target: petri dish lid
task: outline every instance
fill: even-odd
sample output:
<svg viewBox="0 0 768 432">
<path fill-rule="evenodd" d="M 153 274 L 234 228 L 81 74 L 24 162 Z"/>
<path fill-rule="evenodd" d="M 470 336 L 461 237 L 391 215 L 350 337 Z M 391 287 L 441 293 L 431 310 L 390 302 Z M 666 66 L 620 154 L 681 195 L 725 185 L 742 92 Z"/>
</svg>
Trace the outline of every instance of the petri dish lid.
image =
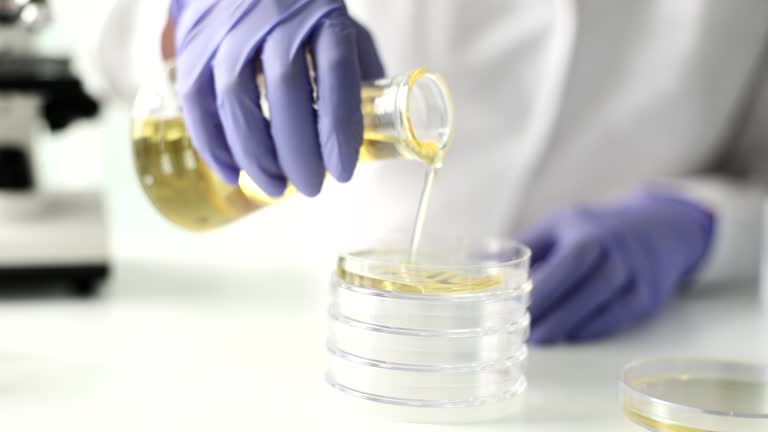
<svg viewBox="0 0 768 432">
<path fill-rule="evenodd" d="M 747 432 L 768 430 L 768 367 L 764 365 L 732 361 L 691 358 L 693 359 L 658 359 L 633 362 L 625 367 L 620 382 L 621 401 L 625 417 L 648 430 L 664 432 Z"/>
</svg>

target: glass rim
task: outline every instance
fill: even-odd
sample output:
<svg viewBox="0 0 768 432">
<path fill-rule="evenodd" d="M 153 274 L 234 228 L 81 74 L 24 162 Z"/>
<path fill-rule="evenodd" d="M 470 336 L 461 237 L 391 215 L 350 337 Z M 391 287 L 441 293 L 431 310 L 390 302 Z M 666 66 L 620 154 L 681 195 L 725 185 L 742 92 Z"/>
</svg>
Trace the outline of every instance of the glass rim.
<svg viewBox="0 0 768 432">
<path fill-rule="evenodd" d="M 429 71 L 421 67 L 412 71 L 407 75 L 404 100 L 404 108 L 401 112 L 401 120 L 405 126 L 405 132 L 408 140 L 415 142 L 422 142 L 416 135 L 410 116 L 410 97 L 418 81 L 427 81 L 438 88 L 446 106 L 446 113 L 448 117 L 448 124 L 453 126 L 453 121 L 454 109 L 452 97 L 445 79 L 440 74 Z M 439 149 L 444 152 L 452 140 L 453 128 L 451 127 L 448 134 L 438 145 Z"/>
<path fill-rule="evenodd" d="M 338 288 L 351 292 L 367 296 L 401 299 L 426 302 L 444 302 L 447 300 L 454 302 L 472 302 L 481 301 L 488 302 L 505 301 L 516 296 L 525 295 L 529 295 L 533 288 L 533 284 L 530 278 L 524 282 L 511 288 L 495 289 L 485 290 L 473 292 L 466 292 L 450 293 L 446 292 L 436 293 L 428 293 L 406 292 L 394 290 L 385 290 L 357 285 L 346 281 L 335 276 L 334 283 L 338 283 Z"/>
<path fill-rule="evenodd" d="M 483 244 L 487 244 L 497 246 L 501 250 L 506 251 L 515 250 L 515 258 L 494 261 L 486 263 L 474 263 L 470 264 L 433 262 L 398 262 L 397 266 L 402 269 L 433 269 L 437 268 L 444 269 L 471 270 L 492 269 L 506 267 L 513 267 L 522 264 L 526 262 L 530 263 L 532 252 L 530 248 L 524 244 L 514 240 L 504 240 L 493 239 L 489 240 L 482 240 L 469 243 L 470 245 Z M 402 252 L 402 257 L 408 257 L 410 250 L 406 247 L 397 247 L 385 246 L 381 248 L 373 247 L 361 248 L 351 251 L 337 251 L 337 259 L 342 259 L 346 262 L 363 264 L 386 265 L 393 265 L 392 261 L 381 258 L 371 257 L 362 257 L 358 254 L 374 251 L 393 251 Z"/>
<path fill-rule="evenodd" d="M 759 375 L 768 376 L 768 365 L 756 362 L 726 359 L 712 358 L 682 357 L 661 357 L 663 358 L 645 359 L 632 361 L 623 367 L 619 383 L 622 390 L 636 397 L 650 402 L 656 406 L 660 406 L 677 411 L 709 415 L 714 417 L 733 418 L 749 420 L 768 420 L 768 412 L 757 413 L 753 412 L 741 412 L 701 408 L 677 402 L 672 402 L 646 393 L 637 389 L 626 379 L 626 375 L 634 369 L 653 364 L 689 364 L 694 367 L 703 365 L 710 366 L 717 366 L 727 368 L 738 368 L 742 370 L 759 371 Z M 625 406 L 625 410 L 633 408 Z"/>
</svg>

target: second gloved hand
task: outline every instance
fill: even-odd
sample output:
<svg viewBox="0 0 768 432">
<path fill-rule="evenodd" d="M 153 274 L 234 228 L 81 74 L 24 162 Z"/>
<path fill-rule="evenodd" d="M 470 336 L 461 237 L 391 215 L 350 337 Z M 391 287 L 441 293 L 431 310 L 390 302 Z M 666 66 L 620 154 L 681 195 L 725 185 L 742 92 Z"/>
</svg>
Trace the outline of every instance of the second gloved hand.
<svg viewBox="0 0 768 432">
<path fill-rule="evenodd" d="M 531 339 L 534 344 L 582 340 L 606 336 L 624 329 L 653 314 L 669 299 L 699 265 L 710 246 L 714 223 L 712 215 L 701 207 L 673 194 L 660 191 L 645 191 L 611 207 L 584 208 L 562 212 L 521 239 L 533 250 L 533 288 L 531 311 L 533 321 Z"/>
<path fill-rule="evenodd" d="M 361 81 L 382 76 L 383 70 L 370 35 L 349 16 L 342 0 L 173 0 L 171 13 L 175 24 L 177 83 L 183 112 L 193 143 L 203 159 L 228 183 L 235 184 L 242 169 L 269 195 L 280 196 L 289 180 L 304 194 L 312 196 L 320 191 L 326 170 L 339 181 L 349 181 L 355 168 L 363 131 L 360 95 Z M 271 120 L 266 120 L 260 108 L 260 96 L 256 78 L 258 72 L 263 72 Z M 314 63 L 317 88 L 317 106 L 315 110 L 304 47 L 309 47 Z"/>
</svg>

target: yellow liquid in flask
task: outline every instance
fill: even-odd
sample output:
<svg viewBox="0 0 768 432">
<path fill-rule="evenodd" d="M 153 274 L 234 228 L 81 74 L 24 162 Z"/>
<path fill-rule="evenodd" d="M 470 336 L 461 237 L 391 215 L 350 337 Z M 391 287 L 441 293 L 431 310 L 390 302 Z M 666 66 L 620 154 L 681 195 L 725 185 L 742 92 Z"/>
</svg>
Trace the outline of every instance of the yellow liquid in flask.
<svg viewBox="0 0 768 432">
<path fill-rule="evenodd" d="M 265 193 L 245 174 L 241 173 L 238 185 L 232 186 L 221 180 L 203 161 L 194 149 L 180 112 L 176 116 L 154 115 L 153 112 L 164 113 L 165 105 L 153 106 L 154 100 L 173 100 L 175 95 L 165 95 L 165 99 L 147 91 L 148 97 L 138 97 L 135 105 L 131 133 L 137 176 L 146 195 L 161 214 L 177 225 L 193 231 L 204 231 L 227 224 L 261 208 L 271 205 L 280 199 L 271 197 Z M 387 159 L 416 159 L 432 170 L 440 166 L 452 126 L 452 106 L 447 89 L 439 76 L 418 69 L 406 76 L 376 81 L 362 88 L 361 93 L 364 132 L 359 158 L 360 162 Z M 289 184 L 284 196 L 295 194 L 296 190 Z"/>
<path fill-rule="evenodd" d="M 205 163 L 194 149 L 183 120 L 179 118 L 161 119 L 144 118 L 133 120 L 132 137 L 135 165 L 140 183 L 145 193 L 160 213 L 173 223 L 194 231 L 206 230 L 227 224 L 261 208 L 271 205 L 281 199 L 271 197 L 263 192 L 245 175 L 241 175 L 239 185 L 231 186 L 219 178 Z M 400 157 L 393 143 L 366 140 L 361 148 L 359 162 Z M 419 143 L 427 160 L 436 158 L 440 151 L 435 143 Z M 290 184 L 283 196 L 290 196 L 297 192 Z"/>
</svg>

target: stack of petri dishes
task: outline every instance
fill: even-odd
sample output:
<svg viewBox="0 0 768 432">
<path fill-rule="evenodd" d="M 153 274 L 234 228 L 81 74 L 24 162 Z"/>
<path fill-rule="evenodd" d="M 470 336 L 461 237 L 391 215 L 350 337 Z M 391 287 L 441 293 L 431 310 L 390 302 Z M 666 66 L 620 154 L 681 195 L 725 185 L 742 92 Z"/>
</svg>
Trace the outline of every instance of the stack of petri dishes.
<svg viewBox="0 0 768 432">
<path fill-rule="evenodd" d="M 446 253 L 421 253 L 416 264 L 407 259 L 407 251 L 395 249 L 363 251 L 341 255 L 332 281 L 328 344 L 329 360 L 327 379 L 332 386 L 390 417 L 408 421 L 443 422 L 470 422 L 509 415 L 526 387 L 525 375 L 530 318 L 528 313 L 531 285 L 529 278 L 529 250 L 516 243 L 488 242 L 469 246 Z"/>
</svg>

